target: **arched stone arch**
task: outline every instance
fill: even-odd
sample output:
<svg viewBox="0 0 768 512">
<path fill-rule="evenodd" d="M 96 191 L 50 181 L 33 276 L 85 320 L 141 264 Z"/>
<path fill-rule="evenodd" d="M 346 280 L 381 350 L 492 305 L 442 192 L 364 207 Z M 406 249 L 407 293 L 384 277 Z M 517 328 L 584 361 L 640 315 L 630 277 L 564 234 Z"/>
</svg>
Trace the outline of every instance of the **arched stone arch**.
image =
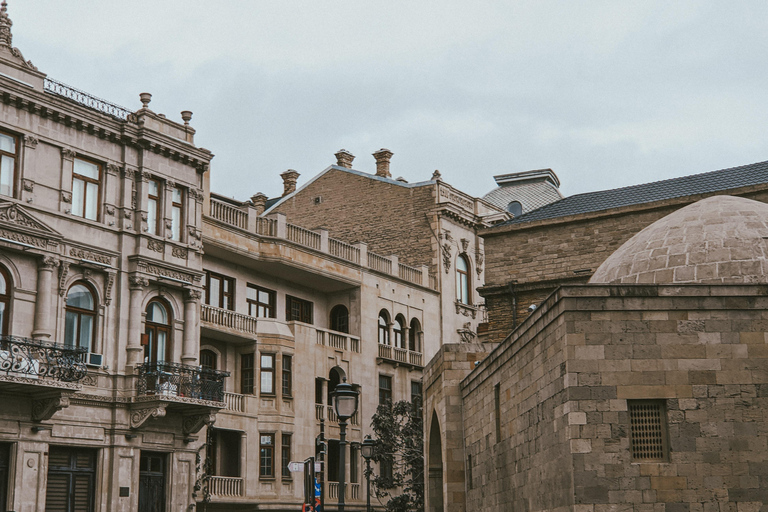
<svg viewBox="0 0 768 512">
<path fill-rule="evenodd" d="M 428 472 L 428 512 L 444 512 L 443 495 L 443 453 L 440 423 L 436 411 L 433 411 L 429 433 L 429 441 L 427 453 L 428 458 L 427 462 Z"/>
</svg>

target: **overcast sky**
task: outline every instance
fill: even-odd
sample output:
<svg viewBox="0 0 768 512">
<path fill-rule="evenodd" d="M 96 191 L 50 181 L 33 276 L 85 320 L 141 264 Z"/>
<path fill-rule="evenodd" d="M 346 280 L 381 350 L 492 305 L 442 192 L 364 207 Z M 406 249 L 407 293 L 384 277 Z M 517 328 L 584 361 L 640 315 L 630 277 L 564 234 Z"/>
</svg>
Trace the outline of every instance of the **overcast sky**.
<svg viewBox="0 0 768 512">
<path fill-rule="evenodd" d="M 559 175 L 565 195 L 653 181 L 766 160 L 768 96 L 767 32 L 768 2 L 600 2 L 424 1 L 290 1 L 226 1 L 8 0 L 15 44 L 41 71 L 58 80 L 131 109 L 140 108 L 139 92 L 153 93 L 150 108 L 180 122 L 180 110 L 192 110 L 197 145 L 213 150 L 212 190 L 243 200 L 260 191 L 271 197 L 282 194 L 280 173 L 291 167 L 301 173 L 299 185 L 335 162 L 334 153 L 343 147 L 356 155 L 355 169 L 374 173 L 373 152 L 384 146 L 393 151 L 392 174 L 412 182 L 426 180 L 439 168 L 444 180 L 473 195 L 483 195 L 495 186 L 492 175 L 550 167 Z"/>
</svg>

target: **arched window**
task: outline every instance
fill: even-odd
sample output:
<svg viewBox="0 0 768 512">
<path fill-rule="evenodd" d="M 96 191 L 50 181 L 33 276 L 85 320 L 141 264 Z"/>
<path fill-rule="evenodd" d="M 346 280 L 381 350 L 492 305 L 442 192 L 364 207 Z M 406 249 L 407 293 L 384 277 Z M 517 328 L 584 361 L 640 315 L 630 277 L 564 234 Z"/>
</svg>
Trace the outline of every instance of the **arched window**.
<svg viewBox="0 0 768 512">
<path fill-rule="evenodd" d="M 466 256 L 462 254 L 458 256 L 456 264 L 456 285 L 457 301 L 463 304 L 470 304 L 470 295 L 469 263 Z"/>
<path fill-rule="evenodd" d="M 506 210 L 510 213 L 515 217 L 522 215 L 522 206 L 520 202 L 518 201 L 512 201 L 507 205 Z"/>
<path fill-rule="evenodd" d="M 217 370 L 217 357 L 216 353 L 211 350 L 205 349 L 200 351 L 200 366 L 205 369 Z"/>
<path fill-rule="evenodd" d="M 421 331 L 421 327 L 418 319 L 414 318 L 410 322 L 409 337 L 409 350 L 415 352 L 421 352 L 419 338 Z"/>
<path fill-rule="evenodd" d="M 335 390 L 337 386 L 341 383 L 344 376 L 341 372 L 339 368 L 334 367 L 330 370 L 329 375 L 327 390 L 327 405 L 331 406 L 333 405 L 332 398 L 332 394 Z"/>
<path fill-rule="evenodd" d="M 170 320 L 167 307 L 165 304 L 155 299 L 148 304 L 146 311 L 146 318 L 145 333 L 146 337 L 144 345 L 144 362 L 153 363 L 169 360 L 170 346 Z"/>
<path fill-rule="evenodd" d="M 87 284 L 83 282 L 78 282 L 71 286 L 67 294 L 65 312 L 65 325 L 64 344 L 69 346 L 86 348 L 88 352 L 92 351 L 96 320 L 96 307 L 93 293 Z"/>
<path fill-rule="evenodd" d="M 345 333 L 349 333 L 349 314 L 347 308 L 343 305 L 337 305 L 330 311 L 330 322 L 332 330 Z"/>
<path fill-rule="evenodd" d="M 405 320 L 401 315 L 397 315 L 395 319 L 393 327 L 394 342 L 394 346 L 400 348 L 405 348 L 404 330 Z"/>
<path fill-rule="evenodd" d="M 11 282 L 10 277 L 6 269 L 0 266 L 0 335 L 9 335 L 9 315 L 11 296 Z"/>
<path fill-rule="evenodd" d="M 389 327 L 389 315 L 385 310 L 381 310 L 379 314 L 378 321 L 378 338 L 379 344 L 388 345 L 390 344 Z"/>
</svg>

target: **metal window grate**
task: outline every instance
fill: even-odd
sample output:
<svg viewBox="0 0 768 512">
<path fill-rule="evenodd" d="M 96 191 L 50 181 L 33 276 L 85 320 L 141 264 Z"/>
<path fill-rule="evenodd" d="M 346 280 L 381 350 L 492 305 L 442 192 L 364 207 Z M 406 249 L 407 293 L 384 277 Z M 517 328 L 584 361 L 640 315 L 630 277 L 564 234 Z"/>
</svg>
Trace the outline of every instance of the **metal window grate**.
<svg viewBox="0 0 768 512">
<path fill-rule="evenodd" d="M 666 446 L 664 414 L 665 409 L 663 401 L 639 400 L 637 401 L 628 401 L 631 431 L 632 457 L 634 461 L 664 461 L 666 456 L 665 444 Z"/>
</svg>

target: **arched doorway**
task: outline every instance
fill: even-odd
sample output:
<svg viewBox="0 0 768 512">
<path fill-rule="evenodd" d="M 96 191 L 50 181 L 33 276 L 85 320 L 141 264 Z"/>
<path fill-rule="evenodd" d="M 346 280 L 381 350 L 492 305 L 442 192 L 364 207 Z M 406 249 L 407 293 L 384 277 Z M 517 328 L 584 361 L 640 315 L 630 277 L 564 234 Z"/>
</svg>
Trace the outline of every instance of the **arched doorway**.
<svg viewBox="0 0 768 512">
<path fill-rule="evenodd" d="M 430 430 L 428 454 L 428 512 L 444 512 L 443 495 L 443 471 L 442 452 L 441 431 L 436 412 L 433 413 Z"/>
</svg>

